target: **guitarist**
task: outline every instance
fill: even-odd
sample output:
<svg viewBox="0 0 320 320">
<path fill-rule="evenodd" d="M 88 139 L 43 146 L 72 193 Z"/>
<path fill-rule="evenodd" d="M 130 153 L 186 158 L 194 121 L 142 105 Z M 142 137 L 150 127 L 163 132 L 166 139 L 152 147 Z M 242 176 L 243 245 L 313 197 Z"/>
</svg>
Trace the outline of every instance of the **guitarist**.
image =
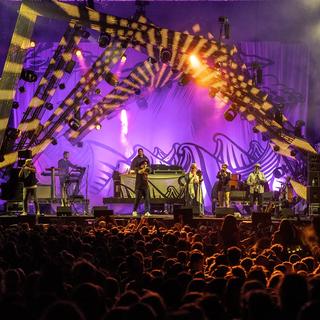
<svg viewBox="0 0 320 320">
<path fill-rule="evenodd" d="M 251 208 L 253 207 L 256 201 L 258 201 L 258 208 L 261 209 L 262 203 L 262 195 L 264 191 L 264 185 L 266 181 L 266 179 L 263 172 L 260 171 L 260 167 L 261 167 L 259 163 L 257 163 L 256 165 L 255 163 L 254 171 L 248 176 L 247 181 L 248 186 L 249 184 L 250 190 L 250 204 Z"/>
</svg>

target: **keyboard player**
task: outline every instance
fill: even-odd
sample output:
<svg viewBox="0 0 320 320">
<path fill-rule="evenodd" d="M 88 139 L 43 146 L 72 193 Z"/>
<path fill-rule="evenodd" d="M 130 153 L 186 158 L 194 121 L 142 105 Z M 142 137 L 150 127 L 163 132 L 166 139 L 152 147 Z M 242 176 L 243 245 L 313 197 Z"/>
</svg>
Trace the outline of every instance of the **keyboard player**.
<svg viewBox="0 0 320 320">
<path fill-rule="evenodd" d="M 58 161 L 59 174 L 60 186 L 60 191 L 62 202 L 63 205 L 67 205 L 68 196 L 66 183 L 69 177 L 70 169 L 70 168 L 75 169 L 83 169 L 78 166 L 71 163 L 69 159 L 70 154 L 68 151 L 64 151 L 63 154 L 63 158 Z"/>
</svg>

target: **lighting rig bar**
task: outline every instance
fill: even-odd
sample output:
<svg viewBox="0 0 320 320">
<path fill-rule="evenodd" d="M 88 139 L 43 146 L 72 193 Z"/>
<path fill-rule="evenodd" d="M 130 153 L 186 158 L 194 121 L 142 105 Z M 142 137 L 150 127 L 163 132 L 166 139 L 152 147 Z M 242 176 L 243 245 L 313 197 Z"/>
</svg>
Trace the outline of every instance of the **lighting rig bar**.
<svg viewBox="0 0 320 320">
<path fill-rule="evenodd" d="M 36 131 L 35 135 L 38 131 L 41 119 L 45 112 L 45 104 L 50 102 L 58 87 L 65 73 L 65 67 L 68 62 L 71 61 L 73 52 L 76 47 L 79 43 L 81 39 L 73 24 L 70 23 L 66 31 L 58 45 L 43 76 L 40 81 L 35 93 L 29 105 L 24 114 L 21 122 L 18 128 L 21 132 L 21 136 L 17 144 L 16 151 L 31 146 L 26 143 L 32 141 L 33 137 L 32 132 Z"/>
<path fill-rule="evenodd" d="M 116 64 L 123 54 L 126 48 L 123 48 L 122 42 L 116 41 L 111 43 L 109 47 L 102 53 L 85 75 L 83 75 L 75 87 L 71 91 L 60 105 L 56 109 L 47 121 L 43 124 L 43 129 L 38 137 L 38 143 L 42 143 L 46 138 L 54 138 L 63 128 L 68 116 L 74 112 L 90 92 L 94 91 L 101 80 L 103 80 L 103 75 L 110 73 L 110 70 L 114 64 Z"/>
<path fill-rule="evenodd" d="M 132 96 L 141 92 L 144 87 L 150 85 L 155 77 L 157 72 L 162 69 L 158 63 L 153 64 L 146 60 L 145 61 L 132 70 L 127 77 L 91 109 L 86 111 L 80 122 L 81 126 L 77 131 L 70 130 L 66 131 L 65 135 L 72 144 L 74 145 L 86 136 L 90 131 L 94 129 L 96 123 L 100 123 L 112 113 L 116 111 Z"/>
</svg>

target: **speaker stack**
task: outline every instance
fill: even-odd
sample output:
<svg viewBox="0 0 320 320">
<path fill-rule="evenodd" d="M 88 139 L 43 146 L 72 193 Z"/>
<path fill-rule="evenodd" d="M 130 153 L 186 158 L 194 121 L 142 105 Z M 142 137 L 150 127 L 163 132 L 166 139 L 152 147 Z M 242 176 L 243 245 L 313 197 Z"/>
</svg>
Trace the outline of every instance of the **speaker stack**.
<svg viewBox="0 0 320 320">
<path fill-rule="evenodd" d="M 309 206 L 309 213 L 312 214 L 319 214 L 320 202 L 320 155 L 318 154 L 309 154 L 308 156 L 307 171 L 307 199 Z"/>
</svg>

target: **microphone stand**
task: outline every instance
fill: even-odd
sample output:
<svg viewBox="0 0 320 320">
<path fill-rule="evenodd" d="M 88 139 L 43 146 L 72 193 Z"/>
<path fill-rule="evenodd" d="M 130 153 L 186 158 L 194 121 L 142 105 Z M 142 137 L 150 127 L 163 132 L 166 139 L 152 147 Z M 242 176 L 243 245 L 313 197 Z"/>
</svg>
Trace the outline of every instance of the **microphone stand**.
<svg viewBox="0 0 320 320">
<path fill-rule="evenodd" d="M 89 210 L 88 195 L 88 177 L 89 165 L 87 166 L 86 179 L 85 195 L 85 207 L 84 214 L 87 215 L 89 214 Z"/>
</svg>

